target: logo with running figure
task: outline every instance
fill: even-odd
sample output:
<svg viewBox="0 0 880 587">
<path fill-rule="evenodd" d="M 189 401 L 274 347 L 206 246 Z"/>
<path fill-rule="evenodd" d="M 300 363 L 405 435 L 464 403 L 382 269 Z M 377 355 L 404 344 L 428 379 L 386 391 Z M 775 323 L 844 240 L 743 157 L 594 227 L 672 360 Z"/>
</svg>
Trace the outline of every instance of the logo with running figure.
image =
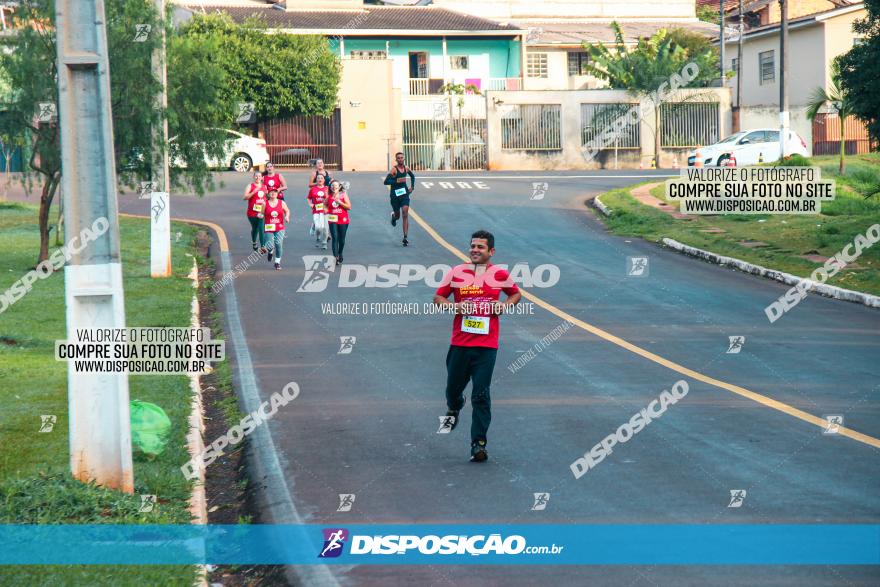
<svg viewBox="0 0 880 587">
<path fill-rule="evenodd" d="M 530 510 L 534 511 L 538 511 L 545 510 L 550 498 L 550 493 L 534 493 L 534 503 Z"/>
<path fill-rule="evenodd" d="M 333 257 L 329 255 L 304 255 L 303 259 L 305 270 L 305 274 L 302 282 L 297 291 L 299 293 L 313 293 L 325 291 L 329 282 L 330 273 L 335 272 L 335 265 Z"/>
<path fill-rule="evenodd" d="M 340 502 L 336 512 L 348 512 L 352 509 L 356 496 L 355 494 L 338 494 Z"/>
<path fill-rule="evenodd" d="M 447 434 L 451 432 L 456 421 L 456 416 L 446 415 L 448 416 L 439 416 L 440 424 L 436 434 Z"/>
<path fill-rule="evenodd" d="M 730 501 L 727 507 L 730 508 L 737 508 L 741 507 L 747 494 L 746 490 L 739 489 L 730 490 Z"/>
<path fill-rule="evenodd" d="M 57 415 L 41 415 L 41 424 L 39 430 L 40 433 L 47 433 L 52 432 L 53 428 L 57 421 Z"/>
<path fill-rule="evenodd" d="M 823 434 L 828 435 L 835 435 L 840 433 L 840 427 L 844 425 L 844 415 L 827 415 L 823 417 L 826 421 L 826 426 L 823 430 Z"/>
<path fill-rule="evenodd" d="M 351 354 L 352 351 L 357 339 L 353 336 L 341 336 L 340 339 L 340 348 L 337 354 Z"/>
<path fill-rule="evenodd" d="M 545 182 L 532 182 L 533 189 L 532 190 L 531 200 L 542 200 L 545 196 L 549 188 L 549 183 Z"/>
<path fill-rule="evenodd" d="M 648 275 L 648 263 L 649 259 L 646 257 L 627 257 L 627 275 L 635 277 L 643 277 Z"/>
<path fill-rule="evenodd" d="M 341 528 L 334 528 L 328 529 L 324 528 L 323 531 L 324 540 L 322 549 L 319 554 L 319 558 L 333 558 L 338 557 L 342 554 L 344 545 L 349 536 L 348 530 Z"/>
<path fill-rule="evenodd" d="M 745 336 L 729 336 L 729 347 L 726 352 L 729 354 L 738 354 L 742 350 L 745 340 Z"/>
</svg>

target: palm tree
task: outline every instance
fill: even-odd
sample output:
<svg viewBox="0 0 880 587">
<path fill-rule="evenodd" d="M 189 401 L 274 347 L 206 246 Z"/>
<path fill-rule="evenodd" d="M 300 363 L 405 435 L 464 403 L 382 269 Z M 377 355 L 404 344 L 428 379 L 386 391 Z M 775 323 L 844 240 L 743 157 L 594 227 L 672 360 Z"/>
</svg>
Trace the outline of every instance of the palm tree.
<svg viewBox="0 0 880 587">
<path fill-rule="evenodd" d="M 821 110 L 829 103 L 838 116 L 840 128 L 840 151 L 839 174 L 845 174 L 845 120 L 853 114 L 853 106 L 846 92 L 842 87 L 840 81 L 840 71 L 836 62 L 833 67 L 831 79 L 827 89 L 823 87 L 815 88 L 808 103 L 807 116 L 810 121 L 814 121 Z"/>
</svg>

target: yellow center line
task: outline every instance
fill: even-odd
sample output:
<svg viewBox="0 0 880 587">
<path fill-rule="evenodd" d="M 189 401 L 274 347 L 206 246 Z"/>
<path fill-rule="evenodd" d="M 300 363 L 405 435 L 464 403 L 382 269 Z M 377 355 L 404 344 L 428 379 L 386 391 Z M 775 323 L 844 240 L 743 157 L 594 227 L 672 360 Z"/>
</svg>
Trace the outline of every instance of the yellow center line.
<svg viewBox="0 0 880 587">
<path fill-rule="evenodd" d="M 611 343 L 676 372 L 691 378 L 728 391 L 756 402 L 764 406 L 784 413 L 824 429 L 828 427 L 828 421 L 784 403 L 734 384 L 729 383 L 716 379 L 664 358 L 597 327 L 574 317 L 531 293 L 520 288 L 523 297 L 563 319 Z M 411 207 L 408 214 L 439 244 L 464 262 L 468 262 L 470 258 L 449 243 L 418 214 Z M 859 432 L 839 425 L 839 434 L 880 449 L 880 439 Z"/>
</svg>

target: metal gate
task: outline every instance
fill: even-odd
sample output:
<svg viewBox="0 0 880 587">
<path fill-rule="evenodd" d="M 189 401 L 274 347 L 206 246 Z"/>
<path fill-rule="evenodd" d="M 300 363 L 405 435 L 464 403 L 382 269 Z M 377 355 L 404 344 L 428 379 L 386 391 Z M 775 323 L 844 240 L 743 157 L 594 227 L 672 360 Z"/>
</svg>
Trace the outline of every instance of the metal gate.
<svg viewBox="0 0 880 587">
<path fill-rule="evenodd" d="M 832 115 L 819 112 L 812 124 L 813 155 L 836 155 L 840 153 L 840 119 L 836 114 Z M 851 115 L 845 120 L 844 129 L 845 153 L 850 155 L 870 152 L 873 147 L 865 124 Z"/>
<path fill-rule="evenodd" d="M 300 115 L 284 118 L 260 121 L 260 132 L 267 144 L 266 148 L 272 161 L 276 166 L 291 167 L 307 167 L 313 159 L 322 158 L 327 168 L 342 169 L 341 128 L 340 110 L 336 108 L 330 117 Z"/>
<path fill-rule="evenodd" d="M 487 164 L 487 127 L 485 98 L 480 95 L 412 99 L 404 105 L 407 116 L 402 122 L 402 144 L 407 163 L 415 170 L 472 170 L 485 169 Z"/>
</svg>

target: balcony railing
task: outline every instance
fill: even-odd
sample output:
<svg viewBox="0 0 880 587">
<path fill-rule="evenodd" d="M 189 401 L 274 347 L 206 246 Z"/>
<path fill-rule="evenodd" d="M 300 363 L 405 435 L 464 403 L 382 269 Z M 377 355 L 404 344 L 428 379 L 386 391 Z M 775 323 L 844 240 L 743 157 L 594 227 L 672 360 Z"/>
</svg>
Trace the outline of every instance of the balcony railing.
<svg viewBox="0 0 880 587">
<path fill-rule="evenodd" d="M 504 90 L 509 91 L 522 90 L 522 78 L 489 78 L 485 82 L 484 90 Z"/>
<path fill-rule="evenodd" d="M 409 95 L 428 95 L 429 85 L 429 80 L 426 78 L 409 78 Z"/>
</svg>

